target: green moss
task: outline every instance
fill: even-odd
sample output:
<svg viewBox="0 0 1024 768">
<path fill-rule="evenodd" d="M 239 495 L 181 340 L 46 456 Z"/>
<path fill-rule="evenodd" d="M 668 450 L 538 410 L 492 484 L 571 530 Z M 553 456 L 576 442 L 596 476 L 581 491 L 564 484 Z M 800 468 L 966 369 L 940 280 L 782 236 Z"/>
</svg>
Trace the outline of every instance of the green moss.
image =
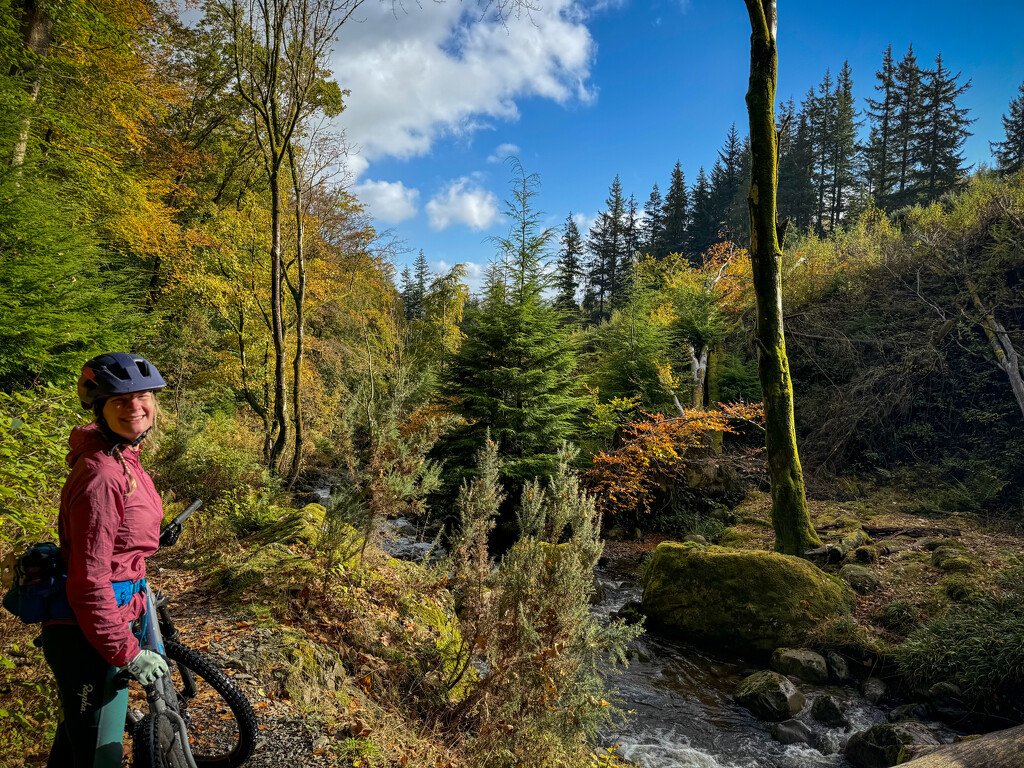
<svg viewBox="0 0 1024 768">
<path fill-rule="evenodd" d="M 730 527 L 724 529 L 718 538 L 718 544 L 723 547 L 738 549 L 746 549 L 756 539 L 752 533 L 734 528 Z"/>
<path fill-rule="evenodd" d="M 426 679 L 449 701 L 457 702 L 464 699 L 477 678 L 475 670 L 467 664 L 467 652 L 454 611 L 449 611 L 432 602 L 417 602 L 408 606 L 410 613 L 418 621 L 427 626 L 436 638 L 433 652 L 425 653 L 414 662 L 420 674 Z"/>
<path fill-rule="evenodd" d="M 666 542 L 657 547 L 643 575 L 643 611 L 656 623 L 694 639 L 734 645 L 769 652 L 782 645 L 799 645 L 823 618 L 850 611 L 854 595 L 844 584 L 802 559 L 765 551 L 734 551 L 715 546 L 702 547 Z"/>
</svg>

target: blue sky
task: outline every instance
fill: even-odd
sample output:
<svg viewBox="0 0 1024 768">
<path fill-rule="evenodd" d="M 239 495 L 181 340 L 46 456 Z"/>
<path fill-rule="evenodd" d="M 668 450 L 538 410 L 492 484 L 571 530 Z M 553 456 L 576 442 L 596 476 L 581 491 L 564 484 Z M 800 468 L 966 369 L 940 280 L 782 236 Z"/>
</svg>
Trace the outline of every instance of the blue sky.
<svg viewBox="0 0 1024 768">
<path fill-rule="evenodd" d="M 642 207 L 655 183 L 665 192 L 673 164 L 679 160 L 690 184 L 702 164 L 709 170 L 732 122 L 746 133 L 745 95 L 748 69 L 749 27 L 743 0 L 541 0 L 533 18 L 510 19 L 503 25 L 482 14 L 472 0 L 410 4 L 393 14 L 390 3 L 364 5 L 360 20 L 345 26 L 334 54 L 334 73 L 342 87 L 351 89 L 347 109 L 338 120 L 353 150 L 350 160 L 356 194 L 367 204 L 379 229 L 392 231 L 408 251 L 394 260 L 400 270 L 421 248 L 435 270 L 466 261 L 471 276 L 479 275 L 495 251 L 488 238 L 508 229 L 500 210 L 508 191 L 509 169 L 500 160 L 511 151 L 542 181 L 536 204 L 558 228 L 572 210 L 586 226 L 602 207 L 610 182 L 619 173 L 625 194 L 633 193 Z M 779 0 L 779 97 L 800 100 L 829 67 L 834 74 L 849 58 L 859 107 L 872 90 L 885 46 L 891 43 L 897 61 L 912 42 L 920 65 L 929 67 L 940 50 L 946 65 L 974 83 L 961 102 L 977 120 L 964 150 L 969 163 L 991 162 L 988 141 L 1003 138 L 1000 119 L 1024 78 L 1024 3 L 900 0 L 843 3 Z"/>
</svg>

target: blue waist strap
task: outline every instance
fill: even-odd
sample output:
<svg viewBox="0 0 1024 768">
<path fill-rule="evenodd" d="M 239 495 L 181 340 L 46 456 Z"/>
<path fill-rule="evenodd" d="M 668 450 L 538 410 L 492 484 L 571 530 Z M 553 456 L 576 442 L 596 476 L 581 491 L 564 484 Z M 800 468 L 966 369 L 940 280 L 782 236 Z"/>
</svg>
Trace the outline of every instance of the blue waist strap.
<svg viewBox="0 0 1024 768">
<path fill-rule="evenodd" d="M 127 605 L 135 595 L 145 590 L 147 583 L 145 577 L 137 581 L 126 581 L 112 582 L 112 586 L 117 604 L 120 607 Z"/>
</svg>

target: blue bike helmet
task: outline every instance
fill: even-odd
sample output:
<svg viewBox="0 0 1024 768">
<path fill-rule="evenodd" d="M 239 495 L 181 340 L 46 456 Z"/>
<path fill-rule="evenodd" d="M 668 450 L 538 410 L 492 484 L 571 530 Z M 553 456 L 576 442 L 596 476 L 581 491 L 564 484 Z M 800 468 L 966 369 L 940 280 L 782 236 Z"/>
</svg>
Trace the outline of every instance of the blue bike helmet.
<svg viewBox="0 0 1024 768">
<path fill-rule="evenodd" d="M 155 366 L 140 356 L 124 353 L 107 353 L 95 357 L 86 362 L 78 382 L 78 394 L 82 407 L 87 410 L 94 409 L 94 406 L 112 396 L 147 391 L 159 391 L 166 387 L 166 383 Z"/>
</svg>

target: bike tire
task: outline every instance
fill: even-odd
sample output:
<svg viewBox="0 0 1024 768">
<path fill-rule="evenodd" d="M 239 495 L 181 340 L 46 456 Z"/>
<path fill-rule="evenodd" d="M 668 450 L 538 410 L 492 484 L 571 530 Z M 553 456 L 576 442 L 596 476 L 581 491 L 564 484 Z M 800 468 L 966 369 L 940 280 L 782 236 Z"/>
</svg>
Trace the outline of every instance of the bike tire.
<svg viewBox="0 0 1024 768">
<path fill-rule="evenodd" d="M 257 719 L 250 703 L 240 688 L 209 660 L 196 651 L 173 641 L 168 641 L 165 648 L 167 657 L 176 663 L 172 668 L 180 712 L 187 726 L 190 745 L 196 765 L 202 768 L 238 768 L 250 758 L 255 751 L 257 732 Z M 187 674 L 194 678 L 199 690 L 190 696 L 186 685 L 179 678 Z"/>
<path fill-rule="evenodd" d="M 135 726 L 133 734 L 133 760 L 132 764 L 134 768 L 188 768 L 188 763 L 176 738 L 174 723 L 166 714 L 149 712 Z"/>
</svg>

